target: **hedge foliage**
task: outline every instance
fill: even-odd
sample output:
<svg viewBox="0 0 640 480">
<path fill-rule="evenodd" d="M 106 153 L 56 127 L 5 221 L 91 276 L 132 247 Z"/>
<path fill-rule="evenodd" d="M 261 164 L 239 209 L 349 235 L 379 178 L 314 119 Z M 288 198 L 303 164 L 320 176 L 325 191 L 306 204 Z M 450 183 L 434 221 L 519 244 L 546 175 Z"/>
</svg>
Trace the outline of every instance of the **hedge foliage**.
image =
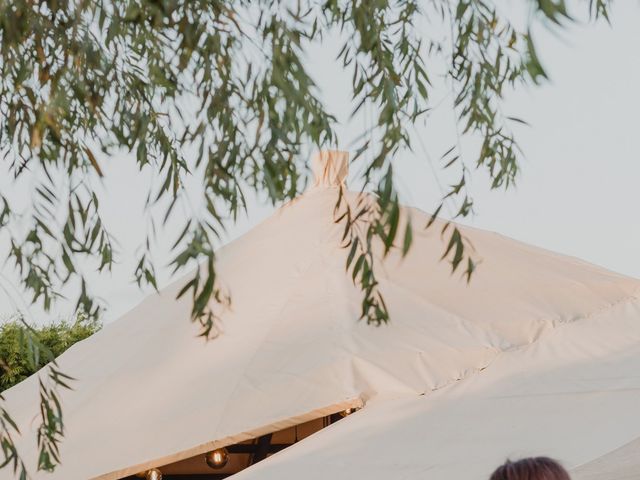
<svg viewBox="0 0 640 480">
<path fill-rule="evenodd" d="M 74 344 L 88 337 L 100 329 L 101 325 L 97 322 L 84 319 L 79 319 L 72 322 L 64 321 L 48 325 L 36 327 L 28 326 L 23 320 L 14 318 L 0 326 L 0 392 L 12 387 L 36 372 L 46 365 L 50 358 L 56 358 Z M 34 355 L 27 353 L 30 349 L 24 346 L 34 340 L 40 344 L 40 350 L 49 351 L 45 354 Z"/>
</svg>

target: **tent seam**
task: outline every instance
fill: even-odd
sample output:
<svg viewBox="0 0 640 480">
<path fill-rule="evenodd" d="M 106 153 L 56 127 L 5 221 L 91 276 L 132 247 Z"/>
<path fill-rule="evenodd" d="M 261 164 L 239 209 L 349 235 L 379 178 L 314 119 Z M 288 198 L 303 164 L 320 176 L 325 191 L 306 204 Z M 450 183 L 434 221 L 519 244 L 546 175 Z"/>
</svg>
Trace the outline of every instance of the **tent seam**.
<svg viewBox="0 0 640 480">
<path fill-rule="evenodd" d="M 428 394 L 451 386 L 459 382 L 466 380 L 488 368 L 496 359 L 502 355 L 519 351 L 538 342 L 542 336 L 548 335 L 560 328 L 578 322 L 585 320 L 604 313 L 618 306 L 640 300 L 640 286 L 631 294 L 623 297 L 611 303 L 573 319 L 568 321 L 562 322 L 556 325 L 551 322 L 552 328 L 545 334 L 545 332 L 540 333 L 535 339 L 529 342 L 518 345 L 505 349 L 495 348 L 496 355 L 483 367 L 479 367 L 471 368 L 469 373 L 455 379 L 451 379 L 445 384 L 429 390 Z"/>
</svg>

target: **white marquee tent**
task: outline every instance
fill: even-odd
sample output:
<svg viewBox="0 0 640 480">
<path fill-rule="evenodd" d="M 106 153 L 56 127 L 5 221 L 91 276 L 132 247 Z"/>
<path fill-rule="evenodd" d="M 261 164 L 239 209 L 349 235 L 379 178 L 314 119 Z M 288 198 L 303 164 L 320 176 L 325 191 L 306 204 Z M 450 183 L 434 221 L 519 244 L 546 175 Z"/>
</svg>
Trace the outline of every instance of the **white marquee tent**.
<svg viewBox="0 0 640 480">
<path fill-rule="evenodd" d="M 347 156 L 338 152 L 325 152 L 317 158 L 315 186 L 248 233 L 222 249 L 218 255 L 218 274 L 232 295 L 232 308 L 223 315 L 220 337 L 208 342 L 195 338 L 196 330 L 189 322 L 190 300 L 175 300 L 181 281 L 150 297 L 125 316 L 69 350 L 58 359 L 61 370 L 77 379 L 75 390 L 62 393 L 67 432 L 61 449 L 62 465 L 53 473 L 31 472 L 33 479 L 119 479 L 156 467 L 172 479 L 168 465 L 182 465 L 218 447 L 249 443 L 262 436 L 322 419 L 354 406 L 363 408 L 232 476 L 240 480 L 324 479 L 341 480 L 451 480 L 484 479 L 507 457 L 544 454 L 561 460 L 577 480 L 640 479 L 640 281 L 485 231 L 464 228 L 482 262 L 469 285 L 440 260 L 443 249 L 438 227 L 422 231 L 430 216 L 412 208 L 402 210 L 416 228 L 412 250 L 404 259 L 396 251 L 378 266 L 381 287 L 393 320 L 387 326 L 375 327 L 359 322 L 361 293 L 345 272 L 346 250 L 339 246 L 344 226 L 334 223 L 333 211 L 339 186 L 346 176 Z M 6 406 L 21 428 L 19 447 L 30 467 L 37 461 L 38 387 L 36 375 L 6 392 Z M 0 479 L 12 479 L 9 469 L 2 469 Z"/>
</svg>

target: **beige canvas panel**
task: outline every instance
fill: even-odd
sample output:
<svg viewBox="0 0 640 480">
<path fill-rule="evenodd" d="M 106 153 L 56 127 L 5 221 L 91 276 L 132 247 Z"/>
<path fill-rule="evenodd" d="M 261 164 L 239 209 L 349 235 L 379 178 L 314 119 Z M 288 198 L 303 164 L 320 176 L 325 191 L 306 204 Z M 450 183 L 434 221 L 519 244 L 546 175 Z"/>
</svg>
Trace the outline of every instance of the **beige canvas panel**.
<svg viewBox="0 0 640 480">
<path fill-rule="evenodd" d="M 572 479 L 577 480 L 636 480 L 640 478 L 640 438 L 639 438 L 581 466 L 575 468 L 571 471 Z"/>
</svg>

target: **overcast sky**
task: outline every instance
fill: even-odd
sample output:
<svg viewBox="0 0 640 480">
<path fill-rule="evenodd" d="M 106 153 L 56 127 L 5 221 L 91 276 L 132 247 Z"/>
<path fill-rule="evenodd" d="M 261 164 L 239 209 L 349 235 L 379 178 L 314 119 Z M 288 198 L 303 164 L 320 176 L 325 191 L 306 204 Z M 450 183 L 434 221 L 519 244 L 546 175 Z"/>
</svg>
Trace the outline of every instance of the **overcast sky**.
<svg viewBox="0 0 640 480">
<path fill-rule="evenodd" d="M 619 272 L 640 278 L 640 160 L 640 56 L 637 49 L 640 44 L 640 5 L 633 0 L 614 3 L 611 28 L 607 24 L 574 26 L 560 36 L 541 28 L 535 30 L 538 49 L 551 80 L 542 87 L 525 89 L 508 98 L 504 113 L 526 119 L 532 127 L 516 130 L 526 155 L 517 187 L 507 192 L 499 191 L 489 192 L 483 175 L 476 176 L 471 187 L 476 199 L 476 214 L 464 222 L 552 250 L 578 257 Z M 106 179 L 102 188 L 109 201 L 104 207 L 104 215 L 120 244 L 122 260 L 112 273 L 94 279 L 93 288 L 110 306 L 104 320 L 113 320 L 139 302 L 149 291 L 142 291 L 131 281 L 135 248 L 145 227 L 143 211 L 144 193 L 139 183 L 146 180 L 124 159 L 114 159 L 103 167 Z M 456 137 L 447 91 L 436 91 L 433 98 L 441 98 L 440 106 L 414 134 L 414 152 L 401 155 L 395 162 L 403 202 L 432 212 L 442 195 L 439 185 L 448 181 L 444 176 L 436 180 L 429 162 L 436 162 Z M 338 41 L 328 43 L 310 52 L 307 64 L 322 91 L 325 102 L 341 121 L 338 148 L 349 150 L 351 139 L 362 129 L 366 118 L 349 121 L 349 77 L 343 74 L 334 61 Z M 28 297 L 20 293 L 10 269 L 6 265 L 2 267 L 0 298 L 0 318 L 20 308 L 33 322 L 44 319 L 39 308 L 28 306 Z M 229 230 L 229 238 L 233 239 L 269 215 L 273 208 L 254 200 L 248 218 L 242 219 Z M 52 316 L 64 316 L 70 307 L 61 305 Z M 167 284 L 171 275 L 164 268 L 161 272 L 161 284 Z M 0 178 L 0 187 L 7 188 L 7 179 Z M 169 260 L 158 259 L 159 266 Z"/>
</svg>

